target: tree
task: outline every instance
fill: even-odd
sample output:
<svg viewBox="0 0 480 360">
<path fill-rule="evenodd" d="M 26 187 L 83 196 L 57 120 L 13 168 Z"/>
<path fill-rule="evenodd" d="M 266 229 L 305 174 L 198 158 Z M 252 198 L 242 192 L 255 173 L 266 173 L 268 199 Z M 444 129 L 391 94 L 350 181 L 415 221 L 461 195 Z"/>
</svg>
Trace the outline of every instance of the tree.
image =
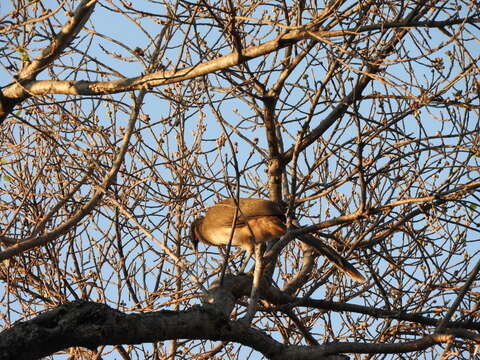
<svg viewBox="0 0 480 360">
<path fill-rule="evenodd" d="M 238 358 L 306 359 L 459 357 L 475 359 L 479 342 L 479 156 L 479 6 L 476 2 L 407 0 L 402 2 L 372 1 L 289 2 L 179 1 L 174 2 L 90 0 L 18 1 L 2 5 L 2 56 L 0 186 L 0 275 L 3 285 L 1 359 L 31 359 L 68 352 L 71 359 Z M 253 260 L 237 249 L 200 247 L 198 254 L 190 248 L 187 237 L 190 221 L 220 199 L 239 196 L 268 198 L 286 203 L 288 219 L 302 225 L 265 249 L 260 282 L 252 287 Z M 294 237 L 300 232 L 313 234 L 341 252 L 367 277 L 365 284 L 353 283 Z M 252 322 L 242 321 L 250 302 L 257 307 Z"/>
</svg>

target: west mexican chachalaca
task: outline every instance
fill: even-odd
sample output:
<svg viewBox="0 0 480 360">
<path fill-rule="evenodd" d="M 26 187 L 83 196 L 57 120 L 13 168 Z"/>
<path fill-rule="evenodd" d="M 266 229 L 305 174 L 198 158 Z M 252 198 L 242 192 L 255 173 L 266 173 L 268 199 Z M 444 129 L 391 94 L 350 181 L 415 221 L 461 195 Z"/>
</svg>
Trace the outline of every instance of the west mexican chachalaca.
<svg viewBox="0 0 480 360">
<path fill-rule="evenodd" d="M 287 232 L 286 218 L 281 206 L 272 201 L 254 198 L 239 198 L 239 207 L 234 229 L 231 245 L 240 247 L 252 254 L 255 245 L 281 237 Z M 208 209 L 205 215 L 194 220 L 191 225 L 190 238 L 196 250 L 198 242 L 214 245 L 228 245 L 231 235 L 232 225 L 236 210 L 236 203 L 234 199 L 230 198 L 216 204 Z M 334 249 L 313 236 L 307 234 L 298 236 L 301 241 L 309 245 L 320 254 L 328 259 L 332 264 L 358 282 L 362 282 L 366 279 L 343 257 Z"/>
</svg>

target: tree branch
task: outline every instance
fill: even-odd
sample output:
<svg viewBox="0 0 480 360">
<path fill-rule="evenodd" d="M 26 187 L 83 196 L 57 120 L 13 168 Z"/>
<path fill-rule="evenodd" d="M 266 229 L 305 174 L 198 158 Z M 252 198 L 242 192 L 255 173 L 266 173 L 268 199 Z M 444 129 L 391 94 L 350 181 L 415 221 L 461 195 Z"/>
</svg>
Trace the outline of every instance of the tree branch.
<svg viewBox="0 0 480 360">
<path fill-rule="evenodd" d="M 90 17 L 93 12 L 97 0 L 83 0 L 79 5 L 72 16 L 49 45 L 43 50 L 41 54 L 22 70 L 18 75 L 18 81 L 7 87 L 3 91 L 3 96 L 0 100 L 2 104 L 0 107 L 0 124 L 4 120 L 17 104 L 21 102 L 26 98 L 32 95 L 25 86 L 30 82 L 34 80 L 39 73 L 48 67 L 63 51 L 72 41 L 82 28 L 85 23 Z M 17 96 L 12 96 L 12 94 L 17 94 Z"/>
<path fill-rule="evenodd" d="M 304 359 L 335 360 L 346 359 L 345 356 L 335 354 L 352 352 L 359 353 L 399 353 L 423 350 L 436 344 L 451 341 L 455 337 L 466 337 L 474 341 L 480 341 L 479 336 L 463 331 L 447 330 L 442 334 L 429 335 L 414 341 L 392 344 L 338 343 L 310 346 L 283 345 L 262 332 L 247 326 L 242 321 L 232 321 L 209 307 L 195 306 L 185 311 L 161 311 L 137 314 L 125 314 L 106 305 L 92 302 L 77 301 L 62 305 L 46 312 L 29 321 L 19 322 L 0 333 L 0 357 L 4 360 L 27 360 L 36 359 L 73 346 L 85 347 L 93 350 L 102 345 L 137 344 L 183 338 L 195 340 L 230 341 L 248 346 L 260 352 L 266 357 L 272 359 Z"/>
</svg>

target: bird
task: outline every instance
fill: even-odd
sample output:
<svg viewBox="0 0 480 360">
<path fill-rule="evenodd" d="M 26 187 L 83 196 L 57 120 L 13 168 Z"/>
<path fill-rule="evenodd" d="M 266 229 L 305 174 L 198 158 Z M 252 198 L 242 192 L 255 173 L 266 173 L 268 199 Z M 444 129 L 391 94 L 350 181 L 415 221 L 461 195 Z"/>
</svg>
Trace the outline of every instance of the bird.
<svg viewBox="0 0 480 360">
<path fill-rule="evenodd" d="M 287 232 L 286 218 L 282 205 L 269 200 L 257 198 L 240 198 L 238 199 L 228 198 L 208 208 L 205 216 L 197 217 L 190 225 L 190 239 L 196 251 L 199 242 L 217 246 L 228 245 L 231 237 L 231 245 L 241 247 L 252 255 L 255 245 L 279 238 Z M 350 263 L 334 249 L 310 234 L 303 234 L 298 236 L 299 240 L 309 245 L 321 255 L 327 258 L 335 267 L 348 275 L 357 282 L 361 283 L 365 281 L 364 276 Z M 238 210 L 235 223 L 233 223 L 238 202 Z M 232 224 L 234 229 L 232 235 Z"/>
</svg>

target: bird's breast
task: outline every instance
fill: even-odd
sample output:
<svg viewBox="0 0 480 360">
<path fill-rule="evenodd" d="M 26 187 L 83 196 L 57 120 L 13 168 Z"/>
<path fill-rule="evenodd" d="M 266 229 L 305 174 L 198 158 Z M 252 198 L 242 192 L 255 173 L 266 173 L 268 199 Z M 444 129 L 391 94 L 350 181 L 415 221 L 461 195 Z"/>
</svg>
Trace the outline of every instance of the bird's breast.
<svg viewBox="0 0 480 360">
<path fill-rule="evenodd" d="M 232 229 L 232 227 L 218 226 L 208 230 L 208 241 L 215 245 L 227 245 L 230 240 Z M 231 244 L 235 246 L 242 246 L 245 242 L 249 242 L 250 234 L 246 226 L 235 227 L 233 232 Z"/>
</svg>

